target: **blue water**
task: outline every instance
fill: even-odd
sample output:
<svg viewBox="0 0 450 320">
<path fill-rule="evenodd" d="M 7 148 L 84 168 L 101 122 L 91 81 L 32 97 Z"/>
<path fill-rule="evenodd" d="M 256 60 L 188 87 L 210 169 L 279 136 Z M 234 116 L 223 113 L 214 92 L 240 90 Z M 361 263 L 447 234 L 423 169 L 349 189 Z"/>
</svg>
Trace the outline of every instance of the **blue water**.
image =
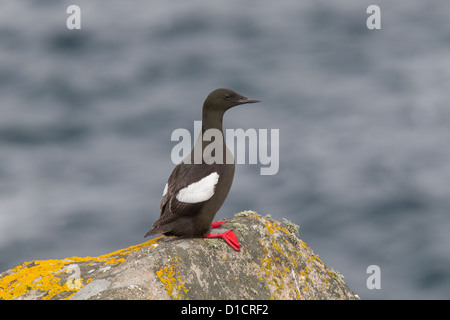
<svg viewBox="0 0 450 320">
<path fill-rule="evenodd" d="M 216 218 L 230 217 L 236 212 L 249 209 L 281 219 L 285 217 L 300 225 L 300 236 L 330 268 L 341 271 L 347 284 L 364 299 L 450 299 L 450 94 L 450 2 L 446 1 L 289 1 L 135 1 L 72 1 L 81 7 L 81 30 L 66 30 L 67 2 L 2 0 L 0 8 L 0 272 L 28 260 L 98 255 L 142 242 L 143 236 L 159 215 L 159 202 L 166 179 L 174 166 L 169 157 L 174 144 L 169 136 L 176 127 L 192 130 L 206 95 L 216 87 L 228 87 L 263 102 L 231 109 L 224 118 L 225 128 L 280 129 L 280 169 L 275 176 L 261 176 L 259 165 L 238 165 L 232 191 Z M 381 6 L 382 30 L 366 29 L 366 8 L 373 3 Z M 366 286 L 368 265 L 379 265 L 381 272 L 381 290 L 369 290 Z"/>
</svg>

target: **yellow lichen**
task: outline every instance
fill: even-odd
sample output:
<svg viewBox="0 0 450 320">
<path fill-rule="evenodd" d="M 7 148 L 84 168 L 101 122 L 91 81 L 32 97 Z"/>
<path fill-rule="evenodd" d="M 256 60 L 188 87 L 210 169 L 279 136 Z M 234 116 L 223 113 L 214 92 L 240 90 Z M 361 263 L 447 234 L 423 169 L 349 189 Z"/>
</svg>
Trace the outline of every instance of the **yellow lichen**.
<svg viewBox="0 0 450 320">
<path fill-rule="evenodd" d="M 283 250 L 280 244 L 275 241 L 272 241 L 272 245 L 275 250 L 279 252 L 284 256 L 287 257 L 287 255 Z"/>
<path fill-rule="evenodd" d="M 111 259 L 104 263 L 107 264 L 113 264 L 123 262 L 127 259 L 124 258 L 113 258 L 115 259 Z"/>
<path fill-rule="evenodd" d="M 173 257 L 172 262 L 176 262 L 173 265 L 165 266 L 159 270 L 156 271 L 156 274 L 162 283 L 165 289 L 167 294 L 174 299 L 178 300 L 183 299 L 183 293 L 187 293 L 189 290 L 185 286 L 185 284 L 181 281 L 180 276 L 180 271 L 175 269 L 177 264 L 177 259 Z M 182 258 L 177 258 L 180 260 Z"/>
<path fill-rule="evenodd" d="M 61 275 L 71 270 L 66 267 L 72 263 L 87 262 L 91 262 L 88 264 L 100 263 L 107 264 L 120 263 L 126 261 L 123 256 L 145 247 L 154 248 L 157 242 L 161 237 L 134 246 L 97 257 L 73 257 L 60 260 L 38 260 L 30 262 L 26 262 L 13 268 L 10 274 L 0 278 L 0 299 L 10 300 L 18 298 L 22 295 L 31 291 L 35 291 L 35 296 L 41 296 L 43 300 L 50 299 L 60 294 L 67 292 L 71 292 L 71 294 L 62 298 L 67 298 L 73 295 L 86 284 L 93 280 L 89 278 L 85 280 L 82 278 L 68 280 L 63 283 Z"/>
<path fill-rule="evenodd" d="M 266 220 L 265 223 L 265 225 L 270 234 L 271 234 L 276 231 L 281 231 L 287 234 L 287 235 L 291 235 L 291 232 L 287 229 L 283 227 L 282 227 L 275 221 Z"/>
<path fill-rule="evenodd" d="M 46 292 L 46 295 L 41 298 L 44 300 L 49 299 L 58 294 L 71 290 L 68 286 L 67 282 L 63 284 L 60 283 L 60 278 L 55 276 L 62 272 L 61 270 L 67 263 L 62 260 L 43 260 L 41 261 L 27 262 L 13 269 L 13 274 L 4 277 L 0 279 L 0 298 L 8 300 L 16 298 L 31 290 L 38 290 L 42 292 Z"/>
<path fill-rule="evenodd" d="M 275 222 L 272 224 L 268 219 L 265 223 L 267 229 L 271 234 L 279 228 L 279 226 L 277 229 L 277 223 Z"/>
</svg>

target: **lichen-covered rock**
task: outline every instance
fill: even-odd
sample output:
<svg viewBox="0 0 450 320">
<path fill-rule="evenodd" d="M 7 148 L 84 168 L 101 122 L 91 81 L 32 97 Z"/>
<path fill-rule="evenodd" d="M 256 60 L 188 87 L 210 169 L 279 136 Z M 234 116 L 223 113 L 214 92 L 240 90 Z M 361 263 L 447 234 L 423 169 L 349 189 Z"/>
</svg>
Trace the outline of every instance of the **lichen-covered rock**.
<svg viewBox="0 0 450 320">
<path fill-rule="evenodd" d="M 234 230 L 242 246 L 238 253 L 220 239 L 185 239 L 161 237 L 124 249 L 98 257 L 74 257 L 61 260 L 46 260 L 26 262 L 0 274 L 0 299 L 359 299 L 346 285 L 339 274 L 327 268 L 305 243 L 297 237 L 298 226 L 286 220 L 277 221 L 267 217 L 262 217 L 251 210 L 236 214 L 234 218 L 225 220 L 226 224 L 215 232 L 222 232 L 224 228 Z"/>
</svg>

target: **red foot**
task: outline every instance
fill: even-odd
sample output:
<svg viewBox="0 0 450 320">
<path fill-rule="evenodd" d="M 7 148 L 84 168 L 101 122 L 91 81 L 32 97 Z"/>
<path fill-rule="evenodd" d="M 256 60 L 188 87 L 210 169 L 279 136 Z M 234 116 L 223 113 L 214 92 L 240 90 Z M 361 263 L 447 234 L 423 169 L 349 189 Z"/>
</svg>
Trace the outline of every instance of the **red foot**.
<svg viewBox="0 0 450 320">
<path fill-rule="evenodd" d="M 238 240 L 235 234 L 231 229 L 223 233 L 211 234 L 206 235 L 205 238 L 221 238 L 225 240 L 232 248 L 238 251 L 239 251 L 240 247 L 239 241 Z M 211 228 L 217 228 L 222 226 L 226 223 L 223 221 L 219 221 L 215 222 L 211 222 Z"/>
<path fill-rule="evenodd" d="M 211 224 L 211 228 L 217 228 L 223 225 L 224 225 L 225 222 L 223 221 L 218 221 L 216 222 L 212 222 Z"/>
<path fill-rule="evenodd" d="M 221 238 L 225 240 L 231 247 L 237 251 L 239 251 L 240 247 L 239 241 L 238 240 L 235 234 L 232 230 L 229 230 L 223 233 L 211 234 L 206 235 L 205 238 Z"/>
</svg>

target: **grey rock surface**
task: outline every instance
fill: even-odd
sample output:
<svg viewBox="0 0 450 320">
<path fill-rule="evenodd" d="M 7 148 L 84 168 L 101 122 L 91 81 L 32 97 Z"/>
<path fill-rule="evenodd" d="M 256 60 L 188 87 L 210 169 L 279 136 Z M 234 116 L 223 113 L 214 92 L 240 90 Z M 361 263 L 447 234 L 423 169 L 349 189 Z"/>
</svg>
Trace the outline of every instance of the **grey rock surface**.
<svg viewBox="0 0 450 320">
<path fill-rule="evenodd" d="M 327 268 L 318 256 L 297 236 L 298 226 L 286 220 L 280 221 L 261 216 L 252 211 L 237 213 L 234 218 L 225 220 L 225 225 L 214 232 L 220 232 L 230 228 L 236 233 L 241 245 L 240 251 L 235 251 L 221 239 L 185 239 L 166 237 L 159 237 L 137 245 L 98 257 L 74 257 L 61 260 L 38 260 L 24 263 L 0 274 L 0 299 L 193 299 L 360 299 L 345 284 L 341 275 Z"/>
</svg>

